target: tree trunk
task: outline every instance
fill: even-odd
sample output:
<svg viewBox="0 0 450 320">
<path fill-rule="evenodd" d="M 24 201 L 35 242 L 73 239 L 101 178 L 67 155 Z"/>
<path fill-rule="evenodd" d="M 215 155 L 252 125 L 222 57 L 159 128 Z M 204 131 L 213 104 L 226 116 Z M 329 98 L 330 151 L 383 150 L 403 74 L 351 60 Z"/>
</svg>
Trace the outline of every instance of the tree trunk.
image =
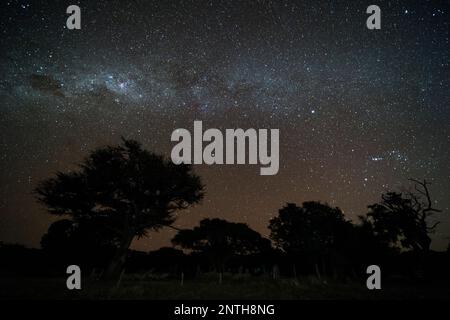
<svg viewBox="0 0 450 320">
<path fill-rule="evenodd" d="M 321 276 L 317 262 L 315 265 L 315 269 L 316 275 L 319 280 L 321 279 Z"/>
<path fill-rule="evenodd" d="M 111 261 L 105 271 L 103 275 L 103 280 L 113 280 L 117 279 L 120 275 L 125 264 L 128 251 L 134 237 L 135 236 L 128 236 L 121 244 L 117 249 Z"/>
</svg>

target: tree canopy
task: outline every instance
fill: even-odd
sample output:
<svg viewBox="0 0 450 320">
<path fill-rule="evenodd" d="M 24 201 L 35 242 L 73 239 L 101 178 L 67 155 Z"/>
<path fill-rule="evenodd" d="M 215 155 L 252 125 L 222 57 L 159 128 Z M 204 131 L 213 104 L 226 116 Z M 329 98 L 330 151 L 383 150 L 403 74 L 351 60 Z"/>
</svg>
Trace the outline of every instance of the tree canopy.
<svg viewBox="0 0 450 320">
<path fill-rule="evenodd" d="M 415 183 L 414 187 L 414 191 L 408 191 L 404 193 L 394 192 L 388 192 L 382 195 L 382 201 L 378 203 L 368 206 L 369 212 L 366 217 L 361 217 L 362 221 L 371 228 L 378 241 L 394 248 L 419 251 L 429 251 L 431 242 L 429 234 L 433 232 L 439 222 L 429 224 L 429 217 L 440 210 L 433 208 L 433 204 L 428 187 L 429 183 L 425 180 L 421 181 L 409 179 Z"/>
<path fill-rule="evenodd" d="M 346 221 L 342 212 L 339 208 L 333 208 L 325 204 L 318 202 L 313 201 L 309 202 L 304 202 L 302 208 L 293 203 L 289 203 L 284 207 L 279 210 L 279 215 L 271 219 L 269 224 L 270 236 L 277 247 L 290 254 L 307 253 L 322 252 L 329 248 L 337 245 L 345 232 L 351 226 L 350 222 Z"/>
<path fill-rule="evenodd" d="M 214 219 L 204 219 L 200 221 L 200 225 L 190 229 L 180 230 L 172 240 L 173 244 L 181 247 L 205 254 L 216 264 L 216 267 L 221 268 L 226 260 L 233 255 L 239 255 L 243 256 L 255 254 L 272 249 L 270 240 L 264 238 L 257 232 L 251 229 L 247 224 L 231 222 L 221 219 L 216 218 Z"/>
<path fill-rule="evenodd" d="M 135 237 L 145 236 L 151 230 L 157 230 L 165 226 L 170 226 L 175 220 L 177 211 L 199 202 L 204 194 L 204 188 L 199 177 L 192 172 L 192 167 L 184 164 L 177 165 L 161 156 L 143 149 L 137 141 L 124 139 L 120 145 L 102 147 L 91 152 L 75 172 L 58 172 L 55 177 L 42 181 L 36 189 L 38 200 L 45 205 L 50 213 L 56 215 L 66 215 L 75 220 L 81 220 L 85 223 L 101 220 L 103 227 L 114 233 L 116 241 L 117 253 L 107 274 L 117 274 L 123 265 L 128 248 Z"/>
</svg>

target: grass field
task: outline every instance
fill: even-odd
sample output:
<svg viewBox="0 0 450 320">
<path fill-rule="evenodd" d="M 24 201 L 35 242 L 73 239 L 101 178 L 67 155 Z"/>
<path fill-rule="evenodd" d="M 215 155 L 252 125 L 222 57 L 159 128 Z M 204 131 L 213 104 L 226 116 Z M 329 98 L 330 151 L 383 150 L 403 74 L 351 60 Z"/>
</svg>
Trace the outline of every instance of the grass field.
<svg viewBox="0 0 450 320">
<path fill-rule="evenodd" d="M 210 274 L 194 279 L 185 280 L 182 285 L 180 280 L 168 279 L 154 279 L 146 277 L 129 275 L 124 276 L 119 285 L 112 283 L 106 283 L 84 279 L 82 283 L 82 289 L 69 291 L 66 287 L 65 279 L 57 278 L 0 278 L 0 299 L 202 299 L 289 299 L 429 299 L 450 299 L 450 290 L 448 286 L 442 285 L 431 285 L 412 283 L 391 283 L 382 285 L 382 290 L 368 290 L 364 281 L 349 281 L 345 283 L 332 281 L 324 282 L 311 277 L 275 280 L 265 277 L 224 275 L 222 284 L 218 284 L 218 278 L 216 274 Z"/>
</svg>

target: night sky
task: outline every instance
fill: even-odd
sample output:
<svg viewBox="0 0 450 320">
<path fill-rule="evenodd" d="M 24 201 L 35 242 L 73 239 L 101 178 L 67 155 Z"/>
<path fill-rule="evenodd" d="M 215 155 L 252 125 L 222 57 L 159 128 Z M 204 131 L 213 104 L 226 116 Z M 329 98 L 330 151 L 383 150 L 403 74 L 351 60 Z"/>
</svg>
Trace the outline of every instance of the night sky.
<svg viewBox="0 0 450 320">
<path fill-rule="evenodd" d="M 193 120 L 202 120 L 204 128 L 280 129 L 280 170 L 276 176 L 259 176 L 260 165 L 198 165 L 194 167 L 207 187 L 203 203 L 182 213 L 174 225 L 189 228 L 205 217 L 217 217 L 246 223 L 266 236 L 268 222 L 286 202 L 320 200 L 343 209 L 349 220 L 367 212 L 366 206 L 379 200 L 382 192 L 410 186 L 408 177 L 432 181 L 431 190 L 436 206 L 444 211 L 434 217 L 442 222 L 433 238 L 433 249 L 444 249 L 449 241 L 450 173 L 449 1 L 309 1 L 295 2 L 282 0 L 232 1 L 1 1 L 0 82 L 0 240 L 38 247 L 40 239 L 55 218 L 46 213 L 31 193 L 37 182 L 55 173 L 72 169 L 94 148 L 107 144 L 118 144 L 121 136 L 141 141 L 146 149 L 170 156 L 172 131 L 178 128 L 193 130 Z M 168 244 L 175 231 L 164 229 L 134 243 L 135 249 L 150 250 Z M 382 10 L 381 30 L 368 30 L 366 8 L 376 3 Z M 81 7 L 81 30 L 68 30 L 66 8 L 73 3 Z"/>
</svg>

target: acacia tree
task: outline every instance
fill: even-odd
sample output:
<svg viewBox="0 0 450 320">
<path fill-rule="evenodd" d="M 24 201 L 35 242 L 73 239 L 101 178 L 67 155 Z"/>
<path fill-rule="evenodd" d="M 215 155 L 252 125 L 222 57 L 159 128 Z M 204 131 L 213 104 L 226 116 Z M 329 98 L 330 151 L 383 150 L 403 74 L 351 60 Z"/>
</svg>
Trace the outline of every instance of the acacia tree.
<svg viewBox="0 0 450 320">
<path fill-rule="evenodd" d="M 134 238 L 146 236 L 150 230 L 157 230 L 165 226 L 169 226 L 176 220 L 176 212 L 200 201 L 204 194 L 204 188 L 199 177 L 192 172 L 192 167 L 184 164 L 176 165 L 163 157 L 145 150 L 138 141 L 122 139 L 122 144 L 115 146 L 109 146 L 93 150 L 79 167 L 79 170 L 65 173 L 58 172 L 55 177 L 42 181 L 35 190 L 39 201 L 45 205 L 50 213 L 56 215 L 68 215 L 74 220 L 81 220 L 85 223 L 102 220 L 102 226 L 114 234 L 112 240 L 116 248 L 115 253 L 104 273 L 105 278 L 116 277 L 121 271 L 126 260 L 127 252 Z"/>
<path fill-rule="evenodd" d="M 277 248 L 282 250 L 295 260 L 302 258 L 310 261 L 315 267 L 316 272 L 320 277 L 318 265 L 320 261 L 323 270 L 325 267 L 325 257 L 342 249 L 347 243 L 347 239 L 353 230 L 352 222 L 347 221 L 339 208 L 333 208 L 326 204 L 314 201 L 303 202 L 302 208 L 293 203 L 289 203 L 284 207 L 279 210 L 279 215 L 271 219 L 269 223 L 270 237 L 274 242 Z M 295 274 L 296 266 L 294 262 L 293 268 Z"/>
<path fill-rule="evenodd" d="M 382 195 L 382 202 L 368 206 L 369 212 L 366 217 L 362 217 L 363 223 L 371 227 L 373 233 L 377 239 L 389 246 L 395 248 L 408 249 L 420 252 L 429 252 L 431 241 L 429 234 L 434 231 L 439 222 L 429 224 L 429 217 L 434 214 L 442 211 L 432 207 L 433 204 L 429 190 L 430 183 L 425 180 L 421 181 L 414 179 L 410 179 L 414 184 L 414 191 L 408 191 L 404 193 L 390 192 Z"/>
<path fill-rule="evenodd" d="M 214 265 L 217 271 L 221 273 L 227 260 L 233 256 L 247 256 L 269 251 L 271 248 L 270 240 L 264 238 L 256 231 L 250 228 L 247 224 L 230 222 L 225 220 L 216 218 L 212 219 L 206 219 L 200 220 L 200 225 L 190 229 L 180 230 L 172 240 L 172 243 L 183 248 L 192 250 L 206 255 Z"/>
</svg>

